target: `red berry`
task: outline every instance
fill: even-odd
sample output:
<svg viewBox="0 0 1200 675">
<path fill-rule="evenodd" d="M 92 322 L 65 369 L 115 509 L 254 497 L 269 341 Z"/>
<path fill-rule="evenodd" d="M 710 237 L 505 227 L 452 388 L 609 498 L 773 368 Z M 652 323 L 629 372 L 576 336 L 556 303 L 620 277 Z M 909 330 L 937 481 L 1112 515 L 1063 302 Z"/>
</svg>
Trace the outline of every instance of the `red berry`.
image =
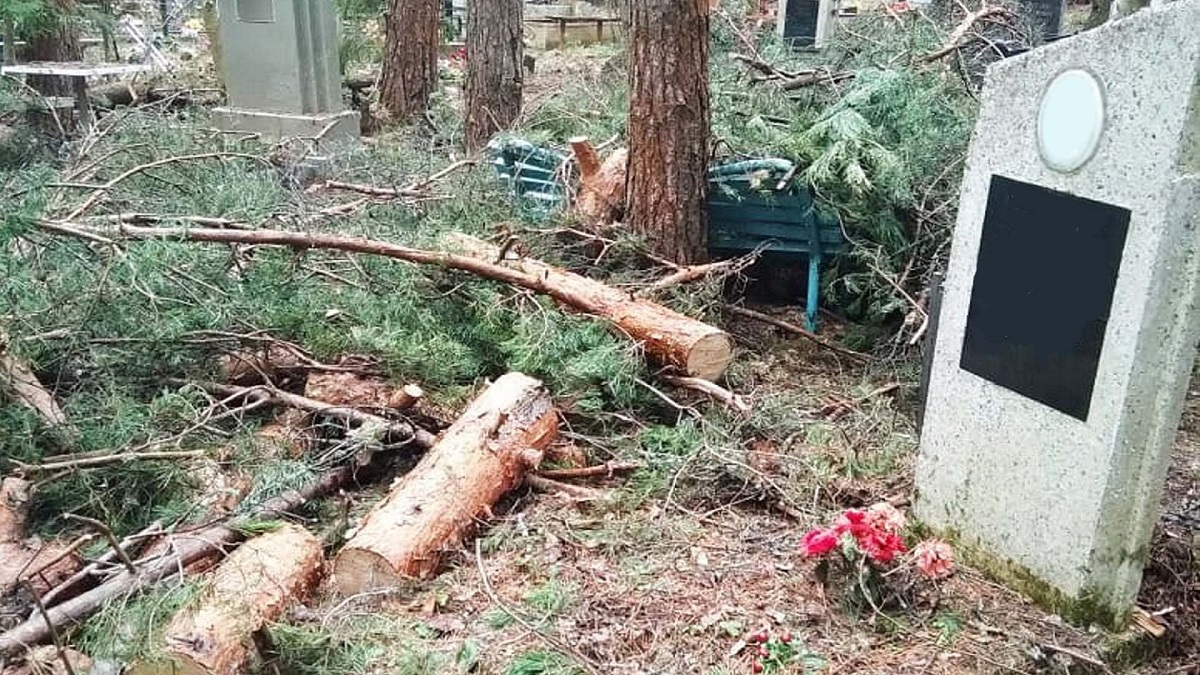
<svg viewBox="0 0 1200 675">
<path fill-rule="evenodd" d="M 792 637 L 790 632 L 784 632 L 779 638 L 782 643 L 787 644 L 792 641 Z"/>
<path fill-rule="evenodd" d="M 755 673 L 759 673 L 763 672 L 764 668 L 763 664 L 757 660 L 752 663 L 752 671 Z"/>
<path fill-rule="evenodd" d="M 760 645 L 758 651 L 758 655 L 763 658 L 769 657 L 770 653 L 768 649 L 765 645 Z"/>
<path fill-rule="evenodd" d="M 751 642 L 764 643 L 768 641 L 768 636 L 765 631 L 761 631 L 751 636 Z"/>
</svg>

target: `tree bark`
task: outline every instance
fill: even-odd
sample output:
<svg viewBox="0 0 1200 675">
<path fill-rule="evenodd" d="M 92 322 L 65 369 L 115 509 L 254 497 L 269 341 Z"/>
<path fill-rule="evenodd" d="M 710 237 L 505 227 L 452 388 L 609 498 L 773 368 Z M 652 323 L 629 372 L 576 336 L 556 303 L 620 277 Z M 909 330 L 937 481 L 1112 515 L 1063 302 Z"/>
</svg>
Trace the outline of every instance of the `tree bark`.
<svg viewBox="0 0 1200 675">
<path fill-rule="evenodd" d="M 574 309 L 611 320 L 655 359 L 678 370 L 685 375 L 712 380 L 718 378 L 733 359 L 733 340 L 724 331 L 604 284 L 533 260 L 502 260 L 498 249 L 475 239 L 477 249 L 467 255 L 417 249 L 381 241 L 319 233 L 272 230 L 237 230 L 198 228 L 141 227 L 121 224 L 105 227 L 96 227 L 43 220 L 34 223 L 39 228 L 60 234 L 94 240 L 96 236 L 121 237 L 148 240 L 172 240 L 288 246 L 299 249 L 322 248 L 377 255 L 464 271 L 545 294 Z M 304 398 L 276 391 L 272 397 L 293 400 Z"/>
<path fill-rule="evenodd" d="M 278 530 L 261 535 L 239 548 L 218 567 L 198 604 L 177 614 L 166 627 L 164 658 L 137 664 L 132 670 L 133 675 L 231 675 L 242 672 L 254 649 L 253 634 L 281 616 L 291 603 L 305 600 L 321 576 L 323 557 L 321 542 L 305 529 L 292 525 L 285 525 Z"/>
<path fill-rule="evenodd" d="M 412 472 L 405 475 L 387 497 L 370 511 L 357 532 L 335 559 L 334 574 L 339 591 L 348 595 L 372 589 L 397 586 L 406 578 L 429 578 L 439 567 L 442 551 L 455 549 L 501 497 L 522 483 L 525 472 L 539 464 L 543 450 L 558 434 L 558 417 L 550 397 L 539 381 L 514 371 L 498 379 L 463 412 Z"/>
<path fill-rule="evenodd" d="M 386 18 L 384 54 L 380 87 L 380 103 L 395 122 L 407 122 L 424 115 L 437 81 L 437 64 L 439 41 L 439 20 L 440 0 L 389 0 L 389 8 Z"/>
<path fill-rule="evenodd" d="M 498 247 L 466 235 L 456 235 L 448 238 L 451 243 L 470 255 L 483 259 L 500 261 L 503 265 L 540 280 L 548 287 L 556 289 L 568 297 L 587 299 L 587 306 L 595 307 L 591 312 L 609 318 L 627 335 L 641 344 L 642 348 L 658 362 L 673 367 L 683 374 L 708 380 L 717 380 L 733 360 L 733 340 L 727 333 L 706 323 L 688 317 L 656 303 L 534 259 L 517 257 L 513 254 L 503 255 Z"/>
<path fill-rule="evenodd" d="M 580 187 L 575 200 L 575 211 L 591 226 L 605 226 L 622 219 L 625 210 L 628 152 L 626 148 L 617 148 L 602 163 L 592 144 L 584 137 L 576 137 L 569 140 L 580 169 Z"/>
<path fill-rule="evenodd" d="M 482 2 L 477 0 L 469 6 L 467 20 L 467 67 L 465 93 L 465 140 L 468 151 L 474 151 L 484 146 L 496 132 L 510 128 L 519 115 L 522 102 L 523 68 L 523 0 L 493 0 Z"/>
<path fill-rule="evenodd" d="M 656 253 L 683 265 L 701 262 L 707 257 L 707 170 L 709 159 L 710 114 L 709 75 L 709 0 L 642 0 L 630 3 L 630 83 L 628 201 L 627 223 L 634 232 L 646 238 Z"/>
<path fill-rule="evenodd" d="M 75 23 L 75 0 L 53 0 L 50 23 L 29 39 L 29 50 L 31 61 L 56 61 L 61 62 L 82 60 L 82 52 Z M 29 85 L 46 96 L 70 96 L 74 94 L 70 78 L 55 76 L 31 76 L 27 77 Z"/>
</svg>

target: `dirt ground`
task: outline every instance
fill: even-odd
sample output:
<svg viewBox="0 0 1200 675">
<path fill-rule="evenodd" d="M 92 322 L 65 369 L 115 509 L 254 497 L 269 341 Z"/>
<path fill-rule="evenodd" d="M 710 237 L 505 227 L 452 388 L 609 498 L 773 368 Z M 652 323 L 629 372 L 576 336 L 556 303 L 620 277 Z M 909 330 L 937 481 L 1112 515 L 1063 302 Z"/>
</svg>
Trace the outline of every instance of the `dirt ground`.
<svg viewBox="0 0 1200 675">
<path fill-rule="evenodd" d="M 787 385 L 797 404 L 795 415 L 810 430 L 786 444 L 753 448 L 742 483 L 734 470 L 705 497 L 671 490 L 665 499 L 639 500 L 614 489 L 610 499 L 584 504 L 562 496 L 528 493 L 515 497 L 473 548 L 453 553 L 450 568 L 440 577 L 393 594 L 329 601 L 315 613 L 327 624 L 357 613 L 382 613 L 413 629 L 412 639 L 431 652 L 460 653 L 467 644 L 479 648 L 478 672 L 498 672 L 520 654 L 541 650 L 562 654 L 593 673 L 750 673 L 753 649 L 743 639 L 761 628 L 790 633 L 803 657 L 777 672 L 912 674 L 1025 673 L 1200 673 L 1198 619 L 1200 583 L 1194 544 L 1200 517 L 1199 391 L 1191 391 L 1140 604 L 1167 626 L 1165 636 L 1156 640 L 1136 628 L 1119 635 L 1075 628 L 965 565 L 910 611 L 902 613 L 852 612 L 827 593 L 797 549 L 802 533 L 834 509 L 888 499 L 903 506 L 911 492 L 911 468 L 915 447 L 915 384 L 905 381 L 895 394 L 873 398 L 833 424 L 816 412 L 832 398 L 861 393 L 892 379 L 850 368 L 810 345 L 753 323 L 733 326 L 741 343 L 762 351 L 753 366 L 749 397 Z M 884 449 L 899 447 L 886 470 L 816 482 L 802 504 L 762 502 L 762 481 L 788 481 L 816 467 L 857 460 L 865 466 Z M 614 478 L 594 485 L 617 488 L 631 479 Z M 713 461 L 733 456 L 731 449 L 713 448 Z M 593 449 L 594 460 L 604 460 L 603 449 Z"/>
</svg>

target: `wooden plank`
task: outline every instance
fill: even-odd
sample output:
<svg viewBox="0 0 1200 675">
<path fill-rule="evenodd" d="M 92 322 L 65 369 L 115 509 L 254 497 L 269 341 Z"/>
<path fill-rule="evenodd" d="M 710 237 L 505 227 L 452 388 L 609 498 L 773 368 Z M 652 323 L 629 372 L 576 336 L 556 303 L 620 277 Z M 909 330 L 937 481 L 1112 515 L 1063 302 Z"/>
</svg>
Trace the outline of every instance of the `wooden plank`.
<svg viewBox="0 0 1200 675">
<path fill-rule="evenodd" d="M 112 63 L 90 64 L 79 62 L 30 62 L 0 67 L 0 73 L 7 74 L 46 75 L 70 77 L 83 77 L 137 73 L 150 69 L 142 64 L 126 64 Z"/>
</svg>

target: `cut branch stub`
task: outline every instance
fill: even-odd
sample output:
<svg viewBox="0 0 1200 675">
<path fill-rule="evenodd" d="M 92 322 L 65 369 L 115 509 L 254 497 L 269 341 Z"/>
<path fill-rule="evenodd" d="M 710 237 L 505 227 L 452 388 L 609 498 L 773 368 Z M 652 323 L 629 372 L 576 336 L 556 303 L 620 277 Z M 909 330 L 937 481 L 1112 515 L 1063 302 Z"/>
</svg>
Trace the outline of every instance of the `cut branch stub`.
<svg viewBox="0 0 1200 675">
<path fill-rule="evenodd" d="M 361 526 L 334 560 L 334 574 L 339 591 L 348 595 L 372 589 L 398 586 L 406 578 L 428 578 L 439 568 L 442 551 L 455 549 L 501 497 L 522 483 L 525 473 L 539 463 L 542 451 L 558 434 L 557 412 L 541 382 L 519 373 L 507 373 L 480 395 L 442 436 L 414 470 L 402 477 L 389 494 L 366 515 Z"/>
<path fill-rule="evenodd" d="M 323 561 L 321 542 L 308 531 L 293 525 L 285 525 L 279 529 L 257 537 L 235 551 L 218 567 L 199 603 L 176 614 L 165 631 L 165 659 L 138 664 L 133 670 L 133 675 L 231 675 L 242 672 L 254 646 L 252 635 L 282 615 L 289 605 L 306 597 L 320 578 Z"/>
</svg>

